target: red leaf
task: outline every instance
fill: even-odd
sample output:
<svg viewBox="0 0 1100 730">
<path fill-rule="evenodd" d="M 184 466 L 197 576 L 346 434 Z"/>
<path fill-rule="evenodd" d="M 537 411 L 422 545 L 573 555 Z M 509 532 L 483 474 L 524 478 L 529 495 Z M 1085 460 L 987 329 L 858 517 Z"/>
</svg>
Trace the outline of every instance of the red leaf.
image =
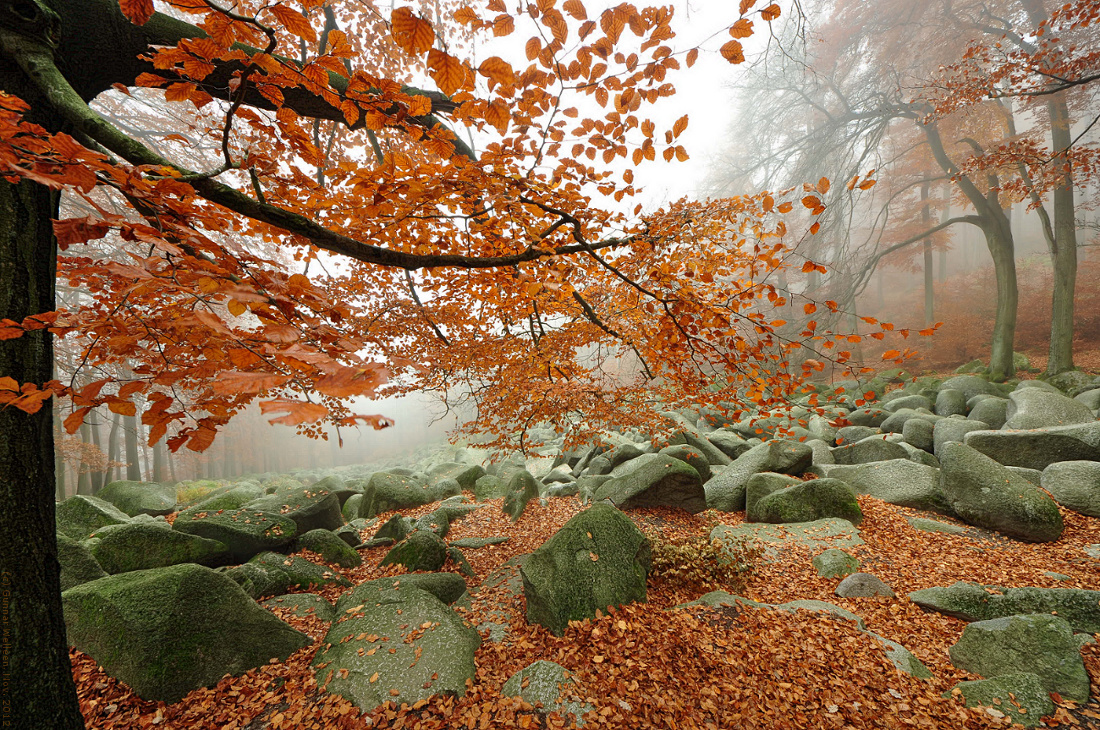
<svg viewBox="0 0 1100 730">
<path fill-rule="evenodd" d="M 153 0 L 120 0 L 120 9 L 124 15 L 137 25 L 143 25 L 150 19 L 154 12 L 154 5 Z"/>
</svg>

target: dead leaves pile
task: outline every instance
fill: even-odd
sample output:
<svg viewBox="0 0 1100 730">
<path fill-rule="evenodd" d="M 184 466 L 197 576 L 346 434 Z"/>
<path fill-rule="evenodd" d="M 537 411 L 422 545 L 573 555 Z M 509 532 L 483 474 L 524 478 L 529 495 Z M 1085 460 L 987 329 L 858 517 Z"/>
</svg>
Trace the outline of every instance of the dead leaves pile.
<svg viewBox="0 0 1100 730">
<path fill-rule="evenodd" d="M 100 670 L 92 659 L 73 650 L 73 667 L 83 711 L 90 729 L 155 728 L 243 730 L 401 728 L 568 728 L 573 721 L 500 695 L 500 687 L 513 673 L 542 658 L 568 668 L 577 683 L 561 697 L 592 705 L 585 725 L 602 728 L 771 728 L 965 728 L 1008 727 L 1008 720 L 940 696 L 960 680 L 975 678 L 952 667 L 946 650 L 962 633 L 964 622 L 921 610 L 904 597 L 913 590 L 967 579 L 1001 586 L 1100 587 L 1100 564 L 1083 553 L 1083 545 L 1100 542 L 1100 522 L 1065 511 L 1066 533 L 1056 544 L 1026 545 L 972 529 L 960 536 L 915 531 L 904 518 L 920 514 L 860 496 L 865 517 L 859 531 L 866 544 L 849 550 L 861 561 L 861 568 L 890 583 L 899 598 L 841 599 L 833 593 L 838 580 L 820 578 L 811 566 L 809 549 L 791 548 L 776 562 L 763 564 L 745 593 L 748 598 L 771 603 L 802 599 L 827 600 L 861 615 L 869 629 L 908 648 L 936 674 L 932 681 L 918 681 L 896 671 L 877 642 L 847 621 L 802 611 L 794 614 L 764 609 L 671 608 L 698 597 L 651 584 L 648 604 L 626 606 L 595 619 L 571 625 L 561 638 L 524 621 L 522 596 L 501 606 L 504 585 L 487 586 L 475 598 L 466 619 L 477 626 L 489 616 L 511 628 L 500 645 L 486 640 L 477 653 L 476 676 L 463 698 L 435 697 L 412 706 L 388 704 L 364 714 L 343 698 L 319 692 L 310 665 L 317 643 L 288 658 L 194 692 L 173 705 L 144 701 Z M 447 539 L 508 535 L 508 542 L 464 552 L 478 577 L 467 580 L 472 589 L 508 559 L 534 550 L 582 507 L 574 499 L 552 499 L 547 507 L 533 502 L 514 526 L 495 501 L 455 523 Z M 715 519 L 735 525 L 738 515 L 688 515 L 680 510 L 647 509 L 629 513 L 642 526 L 658 527 L 666 539 L 707 534 Z M 1048 726 L 1100 727 L 1100 709 L 1094 700 L 1083 708 L 1062 702 Z M 403 572 L 399 567 L 376 568 L 387 548 L 364 549 L 364 566 L 340 572 L 355 583 Z M 276 608 L 275 613 L 319 642 L 327 627 L 320 620 Z M 1100 645 L 1083 648 L 1095 696 L 1100 695 Z M 329 586 L 318 592 L 332 602 L 345 588 Z M 413 517 L 432 511 L 430 505 L 406 512 Z M 1069 576 L 1069 580 L 1055 581 L 1046 570 Z"/>
</svg>

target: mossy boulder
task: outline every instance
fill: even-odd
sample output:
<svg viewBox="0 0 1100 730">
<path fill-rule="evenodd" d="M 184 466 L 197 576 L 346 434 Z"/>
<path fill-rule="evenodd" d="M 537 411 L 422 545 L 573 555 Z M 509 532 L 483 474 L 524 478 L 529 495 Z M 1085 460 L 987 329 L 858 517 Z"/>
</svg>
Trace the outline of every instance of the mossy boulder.
<svg viewBox="0 0 1100 730">
<path fill-rule="evenodd" d="M 338 529 L 344 522 L 338 494 L 323 487 L 309 486 L 286 490 L 282 490 L 249 503 L 245 508 L 280 514 L 294 522 L 299 535 L 316 529 L 333 530 Z"/>
<path fill-rule="evenodd" d="M 1059 504 L 1082 514 L 1093 517 L 1100 517 L 1100 463 L 1089 461 L 1069 461 L 1050 464 L 1041 474 L 1041 486 L 1048 491 Z"/>
<path fill-rule="evenodd" d="M 755 506 L 755 521 L 775 524 L 808 522 L 826 518 L 841 518 L 857 526 L 862 519 L 862 513 L 853 490 L 844 482 L 837 479 L 823 478 L 805 481 L 772 493 L 759 500 Z"/>
<path fill-rule="evenodd" d="M 359 517 L 369 518 L 388 511 L 416 507 L 434 502 L 461 492 L 460 483 L 454 480 L 442 480 L 431 485 L 415 476 L 395 474 L 387 472 L 380 472 L 373 474 L 364 492 L 360 507 Z"/>
<path fill-rule="evenodd" d="M 443 566 L 447 558 L 447 544 L 435 533 L 428 530 L 416 530 L 392 548 L 382 560 L 380 566 L 399 564 L 405 566 L 408 571 L 437 571 Z"/>
<path fill-rule="evenodd" d="M 338 573 L 297 556 L 289 556 L 271 552 L 265 552 L 256 556 L 247 563 L 231 568 L 224 572 L 227 576 L 240 585 L 245 592 L 255 599 L 265 596 L 284 594 L 295 588 L 306 589 L 332 584 L 351 586 L 350 582 Z"/>
<path fill-rule="evenodd" d="M 513 523 L 518 521 L 529 501 L 539 497 L 539 482 L 526 470 L 516 472 L 510 477 L 507 490 L 502 507 L 505 514 L 509 516 Z"/>
<path fill-rule="evenodd" d="M 1055 692 L 1072 701 L 1083 703 L 1089 699 L 1090 681 L 1070 624 L 1061 617 L 1042 614 L 1012 616 L 967 624 L 958 642 L 948 649 L 952 663 L 957 667 L 986 678 L 1024 672 L 1035 673 L 1047 692 Z"/>
<path fill-rule="evenodd" d="M 646 455 L 638 459 L 640 465 L 635 469 L 621 476 L 615 477 L 599 486 L 592 497 L 596 501 L 607 499 L 621 509 L 661 506 L 679 507 L 693 514 L 706 510 L 706 494 L 698 471 L 685 461 L 665 453 Z"/>
<path fill-rule="evenodd" d="M 1031 542 L 1047 542 L 1056 540 L 1062 535 L 1063 521 L 1056 502 L 1046 493 L 1027 480 L 974 449 L 961 443 L 947 442 L 941 449 L 940 488 L 945 498 L 960 519 L 969 524 L 994 530 L 1020 540 Z"/>
<path fill-rule="evenodd" d="M 770 494 L 794 485 L 801 481 L 796 477 L 770 472 L 761 472 L 751 476 L 745 485 L 745 498 L 746 520 L 755 522 L 756 505 L 761 499 Z"/>
<path fill-rule="evenodd" d="M 1039 676 L 1028 671 L 1003 675 L 988 679 L 960 682 L 955 688 L 967 707 L 983 706 L 992 708 L 1001 712 L 1015 723 L 1021 724 L 1028 728 L 1039 726 L 1041 717 L 1053 714 L 1055 707 Z M 954 691 L 944 696 L 953 695 Z"/>
<path fill-rule="evenodd" d="M 358 518 L 364 494 L 358 493 L 350 496 L 344 503 L 341 509 L 342 515 L 345 521 L 349 522 Z"/>
<path fill-rule="evenodd" d="M 556 712 L 562 716 L 574 715 L 578 720 L 578 726 L 584 723 L 578 719 L 584 714 L 594 708 L 589 704 L 562 698 L 563 694 L 579 694 L 579 687 L 566 669 L 560 665 L 546 660 L 539 660 L 514 673 L 504 684 L 501 689 L 501 695 L 505 697 L 517 697 L 545 713 Z"/>
<path fill-rule="evenodd" d="M 109 483 L 99 490 L 96 497 L 113 504 L 121 511 L 131 516 L 140 514 L 157 515 L 166 515 L 176 511 L 176 490 L 174 486 L 146 482 L 121 480 Z"/>
<path fill-rule="evenodd" d="M 952 516 L 955 512 L 941 490 L 940 470 L 906 459 L 893 459 L 886 461 L 850 466 L 838 466 L 828 471 L 828 476 L 845 482 L 858 494 L 867 494 L 894 505 L 935 512 Z"/>
<path fill-rule="evenodd" d="M 313 662 L 317 684 L 325 691 L 343 696 L 366 713 L 385 702 L 412 703 L 438 695 L 462 696 L 475 674 L 474 654 L 481 642 L 478 633 L 463 622 L 459 615 L 433 594 L 406 581 L 407 576 L 398 581 L 385 579 L 365 583 L 342 595 L 336 605 L 337 619 L 332 625 Z"/>
<path fill-rule="evenodd" d="M 608 607 L 646 600 L 646 581 L 651 559 L 649 541 L 627 516 L 608 503 L 598 503 L 575 516 L 526 559 L 521 569 L 528 621 L 542 625 L 559 637 L 570 621 L 595 617 L 596 610 L 606 611 Z"/>
<path fill-rule="evenodd" d="M 108 576 L 85 545 L 62 533 L 57 533 L 58 559 L 61 568 L 60 577 L 61 591 Z"/>
<path fill-rule="evenodd" d="M 1003 588 L 959 581 L 950 586 L 928 588 L 910 593 L 908 599 L 924 609 L 934 611 L 969 622 L 986 620 L 1020 614 L 1055 614 L 1069 622 L 1075 631 L 1093 634 L 1100 633 L 1100 591 L 1077 589 L 1031 587 Z"/>
<path fill-rule="evenodd" d="M 276 608 L 288 610 L 295 616 L 300 617 L 313 616 L 327 623 L 332 621 L 335 617 L 335 611 L 334 606 L 322 597 L 311 593 L 298 593 L 277 596 L 264 600 L 259 604 L 267 608 Z"/>
<path fill-rule="evenodd" d="M 811 560 L 819 576 L 830 578 L 843 577 L 855 573 L 859 570 L 860 563 L 857 559 L 840 549 L 830 548 L 816 556 Z"/>
<path fill-rule="evenodd" d="M 230 559 L 236 562 L 244 562 L 259 553 L 280 548 L 289 544 L 297 535 L 297 526 L 293 521 L 282 515 L 246 508 L 223 512 L 198 512 L 188 518 L 178 515 L 172 528 L 186 534 L 195 535 L 223 543 L 228 548 Z"/>
<path fill-rule="evenodd" d="M 344 568 L 354 568 L 362 564 L 362 557 L 343 540 L 332 531 L 317 528 L 299 536 L 293 544 L 294 551 L 306 550 L 316 553 L 327 563 L 334 563 Z"/>
<path fill-rule="evenodd" d="M 761 472 L 772 472 L 797 475 L 803 473 L 812 463 L 813 449 L 804 443 L 775 439 L 757 445 L 745 452 L 730 464 L 715 472 L 713 477 L 704 485 L 707 508 L 730 512 L 745 510 L 745 485 L 752 475 Z"/>
<path fill-rule="evenodd" d="M 476 482 L 473 490 L 475 498 L 478 502 L 486 501 L 503 497 L 508 493 L 508 483 L 500 477 L 495 475 L 488 474 L 479 478 Z"/>
<path fill-rule="evenodd" d="M 432 467 L 428 472 L 430 481 L 433 486 L 444 480 L 452 479 L 458 483 L 461 490 L 473 491 L 478 479 L 487 474 L 483 466 L 460 463 L 446 462 Z M 452 496 L 448 494 L 442 496 Z"/>
<path fill-rule="evenodd" d="M 205 498 L 179 513 L 176 519 L 189 519 L 200 512 L 215 513 L 221 511 L 234 511 L 265 495 L 265 490 L 258 485 L 247 484 L 232 488 Z"/>
<path fill-rule="evenodd" d="M 151 522 L 134 522 L 129 524 L 105 528 L 93 534 L 85 543 L 102 568 L 111 574 L 165 567 L 186 563 L 194 563 L 211 567 L 224 564 L 229 560 L 229 551 L 224 543 L 174 530 L 166 524 L 159 524 Z"/>
<path fill-rule="evenodd" d="M 95 497 L 76 495 L 56 505 L 55 516 L 57 531 L 75 540 L 82 540 L 98 529 L 107 525 L 126 524 L 131 518 L 111 503 Z"/>
<path fill-rule="evenodd" d="M 208 568 L 189 563 L 176 566 L 118 574 L 71 588 L 62 595 L 68 643 L 92 657 L 109 675 L 127 684 L 141 699 L 174 703 L 193 690 L 212 685 L 227 674 L 236 675 L 268 663 L 271 658 L 284 659 L 297 650 L 309 645 L 311 640 L 256 604 L 234 581 Z"/>
</svg>

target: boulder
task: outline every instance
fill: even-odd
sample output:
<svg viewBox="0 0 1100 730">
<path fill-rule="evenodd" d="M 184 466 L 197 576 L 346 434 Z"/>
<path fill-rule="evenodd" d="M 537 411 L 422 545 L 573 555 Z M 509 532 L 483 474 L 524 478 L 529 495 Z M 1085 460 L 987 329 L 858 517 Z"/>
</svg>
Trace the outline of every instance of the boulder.
<svg viewBox="0 0 1100 730">
<path fill-rule="evenodd" d="M 788 524 L 745 523 L 736 526 L 718 525 L 711 530 L 709 539 L 731 544 L 739 540 L 752 541 L 764 546 L 765 560 L 771 560 L 782 550 L 788 546 L 806 547 L 813 551 L 829 548 L 847 549 L 864 544 L 857 528 L 845 519 L 829 518 L 810 522 Z"/>
<path fill-rule="evenodd" d="M 201 512 L 235 511 L 266 494 L 265 489 L 257 485 L 246 484 L 238 486 L 208 497 L 180 512 L 176 519 L 190 519 Z"/>
<path fill-rule="evenodd" d="M 124 524 L 130 521 L 129 516 L 110 503 L 95 497 L 77 495 L 57 504 L 55 514 L 56 528 L 58 532 L 78 541 L 87 538 L 91 533 L 104 526 Z"/>
<path fill-rule="evenodd" d="M 843 577 L 857 572 L 859 568 L 859 561 L 855 558 L 842 550 L 835 548 L 830 548 L 816 556 L 811 560 L 819 576 L 828 578 Z"/>
<path fill-rule="evenodd" d="M 882 408 L 889 412 L 894 412 L 902 408 L 931 410 L 934 407 L 932 401 L 922 395 L 916 394 L 904 394 L 883 403 Z M 940 400 L 937 398 L 937 406 Z"/>
<path fill-rule="evenodd" d="M 708 437 L 694 429 L 680 431 L 669 439 L 669 445 L 673 446 L 681 444 L 694 448 L 702 455 L 709 465 L 724 466 L 732 463 L 732 458 L 721 449 L 710 441 Z"/>
<path fill-rule="evenodd" d="M 894 591 L 878 577 L 867 573 L 858 572 L 847 576 L 840 583 L 835 590 L 836 595 L 844 598 L 881 596 L 891 598 L 895 596 Z"/>
<path fill-rule="evenodd" d="M 1100 517 L 1100 463 L 1091 461 L 1065 461 L 1051 464 L 1042 471 L 1041 486 L 1048 491 L 1059 504 L 1082 514 L 1093 517 Z"/>
<path fill-rule="evenodd" d="M 761 472 L 772 472 L 801 475 L 811 464 L 813 451 L 807 444 L 777 439 L 762 443 L 744 453 L 729 465 L 718 471 L 704 486 L 707 508 L 728 512 L 743 510 L 745 506 L 745 484 L 753 474 Z"/>
<path fill-rule="evenodd" d="M 845 481 L 857 494 L 867 494 L 894 505 L 952 515 L 954 511 L 942 492 L 940 471 L 935 468 L 919 464 L 907 459 L 895 459 L 887 461 L 851 466 L 838 466 L 829 470 L 828 477 Z"/>
<path fill-rule="evenodd" d="M 415 529 L 415 524 L 412 519 L 399 514 L 396 514 L 379 527 L 372 537 L 373 540 L 390 539 L 396 543 L 404 539 Z"/>
<path fill-rule="evenodd" d="M 752 448 L 752 444 L 734 432 L 722 430 L 718 430 L 707 434 L 706 438 L 727 456 L 732 460 L 737 458 L 742 454 Z"/>
<path fill-rule="evenodd" d="M 254 557 L 247 563 L 225 570 L 225 575 L 241 586 L 246 593 L 255 599 L 265 596 L 283 594 L 295 588 L 306 589 L 334 584 L 344 586 L 351 586 L 350 582 L 338 573 L 297 556 L 288 556 L 272 552 L 264 552 Z"/>
<path fill-rule="evenodd" d="M 784 489 L 800 482 L 798 478 L 788 475 L 769 472 L 761 472 L 751 476 L 745 485 L 746 513 L 749 521 L 754 521 L 751 516 L 756 514 L 755 506 L 758 501 L 769 494 Z"/>
<path fill-rule="evenodd" d="M 172 528 L 183 533 L 217 541 L 227 546 L 230 561 L 243 562 L 262 552 L 277 549 L 289 544 L 297 536 L 297 527 L 293 521 L 279 514 L 243 508 L 238 510 L 220 513 L 202 512 L 194 514 L 188 519 L 179 514 Z"/>
<path fill-rule="evenodd" d="M 933 452 L 936 457 L 942 459 L 941 451 L 944 444 L 950 442 L 963 442 L 965 435 L 970 432 L 988 429 L 989 425 L 968 419 L 954 418 L 946 418 L 938 421 L 934 424 L 933 435 Z"/>
<path fill-rule="evenodd" d="M 911 526 L 915 529 L 927 532 L 950 534 L 961 534 L 965 532 L 966 528 L 951 524 L 935 520 L 915 517 L 911 517 L 906 519 Z"/>
<path fill-rule="evenodd" d="M 289 610 L 294 616 L 301 617 L 314 616 L 324 622 L 329 623 L 335 618 L 334 606 L 322 597 L 311 593 L 298 593 L 277 596 L 264 600 L 259 604 L 269 609 L 275 608 Z"/>
<path fill-rule="evenodd" d="M 985 379 L 974 375 L 961 375 L 945 379 L 940 385 L 940 390 L 947 389 L 954 389 L 961 392 L 967 401 L 979 394 L 1001 395 L 1000 389 Z"/>
<path fill-rule="evenodd" d="M 1087 424 L 1018 431 L 1001 430 L 977 431 L 965 435 L 964 443 L 1006 466 L 1016 466 L 1040 470 L 1055 462 L 1081 460 L 1100 461 L 1100 421 Z"/>
<path fill-rule="evenodd" d="M 343 525 L 343 518 L 339 495 L 321 487 L 309 486 L 280 491 L 258 499 L 246 505 L 245 509 L 253 509 L 280 514 L 295 523 L 299 535 L 317 529 L 334 530 Z"/>
<path fill-rule="evenodd" d="M 60 565 L 60 576 L 61 590 L 64 591 L 81 584 L 96 580 L 108 576 L 85 545 L 62 533 L 58 533 L 56 537 L 58 550 L 58 561 Z"/>
<path fill-rule="evenodd" d="M 432 467 L 428 472 L 430 484 L 438 489 L 440 482 L 450 479 L 458 483 L 460 490 L 473 491 L 478 479 L 486 475 L 485 469 L 479 465 L 451 462 L 444 462 Z M 452 494 L 445 494 L 430 501 L 436 501 Z M 454 488 L 447 484 L 446 492 Z"/>
<path fill-rule="evenodd" d="M 109 502 L 128 515 L 147 514 L 153 516 L 170 514 L 176 511 L 176 490 L 174 486 L 146 482 L 121 480 L 108 483 L 100 489 L 96 496 L 100 499 Z"/>
<path fill-rule="evenodd" d="M 501 695 L 505 697 L 517 697 L 545 713 L 556 712 L 564 718 L 571 714 L 578 719 L 578 726 L 584 723 L 579 718 L 594 707 L 586 703 L 561 699 L 562 692 L 570 688 L 574 694 L 579 693 L 576 683 L 565 668 L 558 664 L 544 660 L 539 660 L 514 673 L 504 684 L 501 689 Z"/>
<path fill-rule="evenodd" d="M 335 608 L 337 619 L 331 626 L 313 662 L 317 684 L 325 691 L 342 696 L 366 713 L 386 702 L 413 704 L 436 695 L 462 696 L 475 675 L 474 655 L 481 641 L 477 632 L 466 625 L 458 614 L 436 596 L 403 577 L 399 579 L 381 579 L 364 583 L 340 597 Z"/>
<path fill-rule="evenodd" d="M 517 522 L 531 499 L 537 499 L 539 495 L 539 482 L 526 470 L 515 472 L 511 477 L 508 484 L 508 490 L 502 506 L 504 513 L 508 515 L 513 523 Z"/>
<path fill-rule="evenodd" d="M 1063 392 L 1068 392 L 1094 384 L 1096 380 L 1093 376 L 1078 370 L 1071 370 L 1047 377 L 1047 383 L 1057 388 Z"/>
<path fill-rule="evenodd" d="M 427 483 L 413 476 L 396 474 L 388 472 L 378 472 L 373 474 L 364 492 L 363 499 L 360 504 L 360 517 L 369 518 L 388 511 L 415 507 L 431 503 L 452 495 L 462 493 L 459 481 L 444 479 L 430 487 Z"/>
<path fill-rule="evenodd" d="M 836 432 L 835 437 L 835 442 L 839 445 L 845 445 L 857 442 L 876 435 L 880 433 L 878 429 L 866 426 L 851 425 L 839 428 Z"/>
<path fill-rule="evenodd" d="M 1093 384 L 1089 389 L 1074 396 L 1074 399 L 1088 408 L 1095 413 L 1100 409 L 1100 387 Z"/>
<path fill-rule="evenodd" d="M 863 517 L 855 494 L 847 484 L 837 479 L 822 478 L 803 482 L 765 496 L 755 504 L 755 513 L 749 520 L 775 524 L 808 522 L 825 518 L 841 518 L 857 526 Z"/>
<path fill-rule="evenodd" d="M 437 571 L 445 564 L 447 557 L 447 545 L 436 533 L 426 530 L 417 530 L 393 547 L 381 561 L 380 566 L 395 564 L 404 565 L 408 571 Z"/>
<path fill-rule="evenodd" d="M 1093 634 L 1100 633 L 1100 591 L 1033 587 L 1001 588 L 960 581 L 946 587 L 934 587 L 909 593 L 909 600 L 927 610 L 931 610 L 969 622 L 986 620 L 1019 614 L 1055 614 L 1069 622 L 1075 631 Z"/>
<path fill-rule="evenodd" d="M 508 483 L 498 476 L 488 474 L 479 478 L 475 484 L 474 491 L 475 499 L 479 502 L 487 501 L 505 496 L 508 492 Z"/>
<path fill-rule="evenodd" d="M 324 529 L 315 529 L 298 536 L 293 545 L 293 551 L 307 550 L 317 554 L 327 563 L 334 563 L 344 568 L 354 568 L 362 564 L 362 558 L 356 550 L 335 533 Z"/>
<path fill-rule="evenodd" d="M 826 442 L 820 439 L 813 439 L 803 442 L 812 449 L 812 465 L 831 465 L 836 463 L 831 451 L 832 447 Z"/>
<path fill-rule="evenodd" d="M 1092 412 L 1083 404 L 1059 392 L 1049 392 L 1040 388 L 1027 388 L 1009 393 L 1010 402 L 1007 408 L 1004 429 L 1019 430 L 1088 423 L 1096 420 Z"/>
<path fill-rule="evenodd" d="M 1063 522 L 1057 505 L 1051 497 L 1022 477 L 1014 473 L 983 454 L 961 443 L 949 442 L 944 444 L 941 455 L 941 490 L 954 511 L 964 522 L 1000 532 L 1014 538 L 1030 542 L 1048 542 L 1059 539 L 1063 528 Z"/>
<path fill-rule="evenodd" d="M 224 575 L 191 562 L 171 567 L 122 573 L 71 588 L 62 595 L 68 643 L 92 657 L 111 676 L 128 685 L 141 699 L 175 703 L 193 690 L 214 684 L 227 674 L 236 675 L 267 664 L 273 658 L 284 659 L 297 650 L 309 645 L 311 640 L 256 604 L 237 584 Z"/>
<path fill-rule="evenodd" d="M 935 414 L 946 417 L 954 415 L 967 415 L 967 398 L 962 391 L 952 388 L 941 388 L 937 395 L 934 408 Z"/>
<path fill-rule="evenodd" d="M 1028 672 L 1020 672 L 998 676 L 989 679 L 959 682 L 950 695 L 957 690 L 967 707 L 984 706 L 997 710 L 1009 718 L 1012 722 L 1021 724 L 1028 728 L 1040 726 L 1040 718 L 1055 713 L 1055 706 L 1038 675 Z"/>
<path fill-rule="evenodd" d="M 940 418 L 927 411 L 919 411 L 911 409 L 900 409 L 883 421 L 879 427 L 882 433 L 903 433 L 904 426 L 909 420 L 916 419 L 922 419 L 937 422 Z"/>
<path fill-rule="evenodd" d="M 166 567 L 183 563 L 194 563 L 211 567 L 225 564 L 230 558 L 228 547 L 221 542 L 174 530 L 169 525 L 152 522 L 134 522 L 128 524 L 105 528 L 94 533 L 85 543 L 91 553 L 106 572 L 114 574 L 132 571 Z"/>
<path fill-rule="evenodd" d="M 952 663 L 959 668 L 986 678 L 1025 672 L 1037 675 L 1044 689 L 1081 704 L 1089 699 L 1090 681 L 1070 624 L 1064 618 L 1043 614 L 1027 614 L 970 623 L 966 626 L 958 642 L 948 649 Z"/>
<path fill-rule="evenodd" d="M 836 464 L 845 465 L 864 464 L 895 459 L 906 459 L 909 454 L 899 445 L 886 440 L 880 435 L 869 437 L 851 444 L 846 444 L 832 449 L 832 455 Z"/>
<path fill-rule="evenodd" d="M 712 475 L 710 463 L 700 450 L 686 444 L 674 444 L 660 450 L 659 454 L 672 457 L 686 463 L 696 470 L 702 483 L 708 481 Z"/>
<path fill-rule="evenodd" d="M 846 417 L 849 423 L 853 425 L 879 428 L 881 425 L 891 414 L 880 408 L 874 407 L 863 407 L 852 411 Z"/>
<path fill-rule="evenodd" d="M 656 454 L 647 459 L 644 464 L 622 476 L 616 477 L 602 484 L 593 495 L 593 501 L 608 500 L 621 509 L 656 506 L 680 507 L 693 514 L 706 510 L 706 496 L 698 472 L 686 462 L 665 454 Z"/>
<path fill-rule="evenodd" d="M 526 559 L 520 571 L 527 604 L 527 621 L 544 626 L 559 637 L 570 621 L 593 618 L 597 610 L 606 611 L 608 607 L 646 600 L 646 579 L 650 564 L 650 543 L 629 518 L 612 505 L 600 502 L 575 516 Z"/>
<path fill-rule="evenodd" d="M 967 417 L 970 420 L 987 424 L 989 428 L 994 430 L 1002 428 L 1007 420 L 1007 411 L 1010 400 L 990 396 L 978 401 L 970 411 Z"/>
<path fill-rule="evenodd" d="M 902 428 L 902 435 L 905 441 L 914 447 L 929 453 L 934 452 L 934 423 L 923 419 L 918 419 L 914 418 L 906 421 Z"/>
</svg>

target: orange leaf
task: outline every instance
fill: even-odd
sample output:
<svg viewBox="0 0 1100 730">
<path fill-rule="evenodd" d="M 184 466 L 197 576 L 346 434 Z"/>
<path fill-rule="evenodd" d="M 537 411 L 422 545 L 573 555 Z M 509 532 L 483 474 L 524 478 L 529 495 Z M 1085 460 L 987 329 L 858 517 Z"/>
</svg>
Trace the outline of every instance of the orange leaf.
<svg viewBox="0 0 1100 730">
<path fill-rule="evenodd" d="M 689 119 L 688 115 L 684 115 L 676 121 L 673 126 L 672 133 L 674 138 L 677 137 L 685 131 L 688 125 Z"/>
<path fill-rule="evenodd" d="M 127 401 L 114 401 L 108 404 L 108 407 L 111 412 L 126 416 L 132 417 L 136 415 L 136 406 L 133 402 Z"/>
<path fill-rule="evenodd" d="M 802 202 L 803 206 L 812 210 L 817 208 L 821 206 L 821 202 L 819 198 L 811 195 L 812 196 L 806 196 L 802 198 Z"/>
<path fill-rule="evenodd" d="M 724 44 L 720 49 L 720 53 L 726 60 L 732 64 L 738 64 L 745 61 L 742 44 L 736 40 L 732 40 Z"/>
<path fill-rule="evenodd" d="M 532 37 L 526 42 L 525 50 L 528 60 L 533 60 L 537 58 L 542 48 L 541 41 L 538 37 Z"/>
<path fill-rule="evenodd" d="M 698 48 L 692 48 L 688 53 L 686 57 L 686 64 L 689 68 L 693 66 L 697 59 L 699 54 Z"/>
<path fill-rule="evenodd" d="M 316 42 L 317 38 L 316 32 L 308 20 L 300 12 L 281 4 L 277 4 L 268 8 L 288 32 L 309 42 Z"/>
<path fill-rule="evenodd" d="M 577 20 L 582 21 L 587 20 L 587 13 L 584 4 L 579 0 L 568 0 L 563 4 L 562 9 Z"/>
<path fill-rule="evenodd" d="M 91 409 L 89 406 L 75 411 L 65 418 L 63 424 L 65 431 L 70 434 L 74 433 L 79 429 L 83 422 L 85 416 Z"/>
<path fill-rule="evenodd" d="M 391 17 L 392 36 L 397 44 L 407 53 L 411 55 L 420 55 L 429 51 L 433 46 L 435 39 L 435 33 L 430 23 L 412 12 L 408 7 L 400 7 L 393 10 Z"/>
<path fill-rule="evenodd" d="M 501 14 L 496 17 L 493 22 L 493 26 L 494 36 L 499 37 L 508 35 L 514 32 L 515 25 L 513 17 L 507 14 Z"/>
<path fill-rule="evenodd" d="M 741 0 L 739 8 L 739 12 L 742 16 L 749 11 L 755 4 L 757 0 Z"/>
<path fill-rule="evenodd" d="M 296 425 L 315 422 L 328 415 L 328 409 L 320 404 L 281 398 L 268 401 L 263 401 L 259 404 L 261 413 L 278 412 L 285 412 L 286 415 L 268 420 L 273 424 Z"/>
<path fill-rule="evenodd" d="M 900 356 L 900 352 L 897 350 L 888 350 L 881 355 L 882 359 L 887 360 L 898 358 Z"/>
<path fill-rule="evenodd" d="M 124 15 L 137 25 L 143 25 L 150 19 L 154 12 L 154 5 L 153 0 L 120 0 L 120 9 Z"/>
<path fill-rule="evenodd" d="M 729 32 L 732 37 L 736 39 L 750 37 L 753 33 L 753 24 L 751 20 L 743 18 L 734 23 L 729 29 Z"/>
<path fill-rule="evenodd" d="M 450 95 L 454 93 L 465 85 L 466 79 L 465 69 L 460 60 L 438 49 L 432 48 L 428 55 L 428 66 L 431 71 L 431 75 L 443 93 Z"/>
<path fill-rule="evenodd" d="M 497 82 L 504 85 L 512 85 L 514 82 L 514 73 L 511 65 L 498 56 L 492 56 L 483 61 L 478 70 L 482 75 L 492 79 Z"/>
<path fill-rule="evenodd" d="M 829 191 L 830 187 L 830 180 L 826 177 L 821 177 L 816 186 L 816 191 L 823 195 Z"/>
<path fill-rule="evenodd" d="M 211 384 L 211 388 L 220 395 L 231 395 L 236 394 L 247 395 L 256 394 L 282 386 L 292 378 L 289 376 L 259 372 L 222 371 Z"/>
<path fill-rule="evenodd" d="M 761 17 L 766 21 L 770 22 L 776 19 L 780 16 L 781 12 L 780 6 L 774 3 L 760 11 Z"/>
<path fill-rule="evenodd" d="M 816 304 L 811 302 L 804 305 L 804 311 L 807 315 L 812 314 L 817 310 Z"/>
</svg>

